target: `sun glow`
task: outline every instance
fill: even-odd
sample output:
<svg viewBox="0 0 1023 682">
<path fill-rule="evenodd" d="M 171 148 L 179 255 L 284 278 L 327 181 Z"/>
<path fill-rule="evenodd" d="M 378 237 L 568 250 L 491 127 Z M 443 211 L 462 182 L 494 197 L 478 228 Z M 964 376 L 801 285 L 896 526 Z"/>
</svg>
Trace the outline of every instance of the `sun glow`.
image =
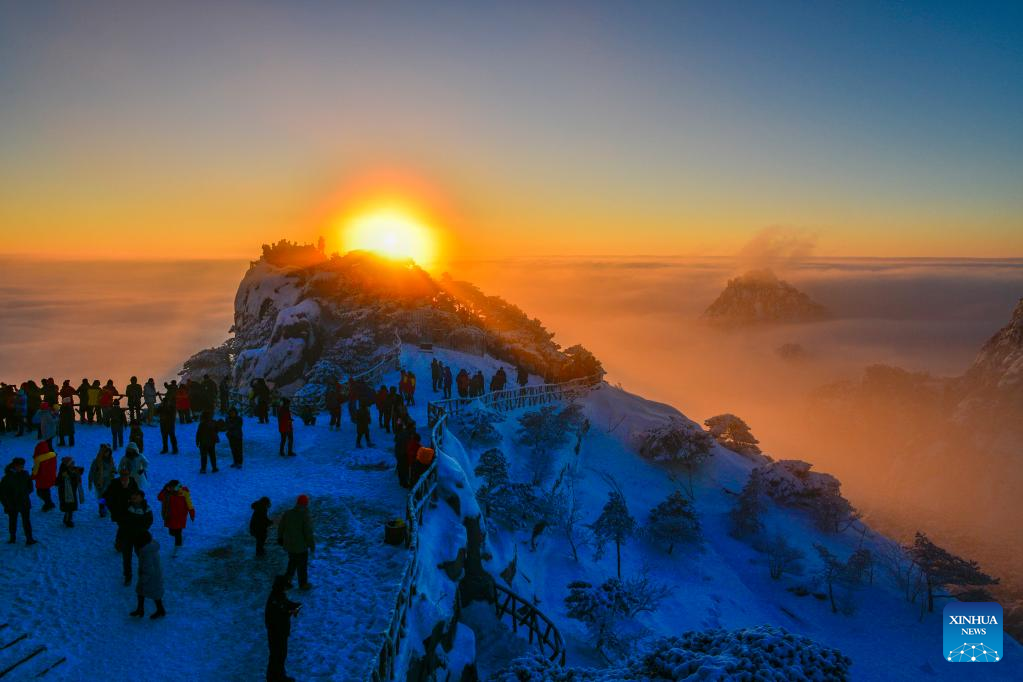
<svg viewBox="0 0 1023 682">
<path fill-rule="evenodd" d="M 370 251 L 389 258 L 397 259 L 412 258 L 417 264 L 424 265 L 433 261 L 435 240 L 430 228 L 409 212 L 400 208 L 387 207 L 367 211 L 356 215 L 346 222 L 341 237 L 344 250 L 363 250 Z"/>
</svg>

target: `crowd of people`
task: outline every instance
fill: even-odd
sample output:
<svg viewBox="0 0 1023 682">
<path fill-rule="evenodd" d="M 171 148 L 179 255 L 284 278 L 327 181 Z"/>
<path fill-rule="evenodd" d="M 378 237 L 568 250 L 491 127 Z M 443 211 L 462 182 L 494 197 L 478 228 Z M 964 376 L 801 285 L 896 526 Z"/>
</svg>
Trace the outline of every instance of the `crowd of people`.
<svg viewBox="0 0 1023 682">
<path fill-rule="evenodd" d="M 224 433 L 232 455 L 231 468 L 242 469 L 244 461 L 243 410 L 252 414 L 261 425 L 276 419 L 280 457 L 296 457 L 291 400 L 277 395 L 263 378 L 252 381 L 245 399 L 239 400 L 226 376 L 218 382 L 207 375 L 200 380 L 168 381 L 159 392 L 152 377 L 142 384 L 133 375 L 122 394 L 112 381 L 84 380 L 76 387 L 67 379 L 60 386 L 51 378 L 14 385 L 0 384 L 0 436 L 34 436 L 35 443 L 30 471 L 25 457 L 14 457 L 6 466 L 0 484 L 0 501 L 9 520 L 9 544 L 16 544 L 19 521 L 27 546 L 37 545 L 31 522 L 31 498 L 33 491 L 42 502 L 42 513 L 60 507 L 65 528 L 74 528 L 74 515 L 86 501 L 86 489 L 95 495 L 98 517 L 109 518 L 115 527 L 114 548 L 120 554 L 124 586 L 135 580 L 136 607 L 129 615 L 143 617 L 147 598 L 156 604 L 151 620 L 166 616 L 160 547 L 153 535 L 154 514 L 147 497 L 150 484 L 150 463 L 145 454 L 145 426 L 152 426 L 155 416 L 161 433 L 162 454 L 179 455 L 176 426 L 196 422 L 195 443 L 199 458 L 199 474 L 218 473 L 217 446 Z M 395 468 L 400 486 L 411 488 L 434 461 L 435 451 L 426 445 L 409 410 L 415 403 L 417 383 L 414 372 L 402 370 L 398 385 L 373 387 L 356 379 L 329 382 L 323 397 L 331 430 L 342 430 L 342 412 L 346 409 L 354 427 L 356 448 L 371 447 L 372 409 L 377 410 L 376 427 L 393 437 Z M 291 619 L 301 608 L 285 596 L 296 574 L 300 589 L 311 589 L 308 575 L 309 555 L 316 549 L 308 496 L 302 494 L 277 522 L 277 542 L 289 555 L 286 571 L 274 580 L 264 615 L 270 653 L 266 680 L 289 680 L 284 670 Z M 197 516 L 190 489 L 176 478 L 165 483 L 156 496 L 163 525 L 173 540 L 172 557 L 184 544 L 184 530 Z M 435 358 L 431 364 L 432 391 L 450 397 L 453 382 L 462 398 L 483 394 L 483 373 L 456 372 Z M 87 471 L 70 454 L 57 455 L 75 447 L 75 425 L 110 430 L 110 441 L 101 444 Z M 271 499 L 263 497 L 253 502 L 249 530 L 255 541 L 255 557 L 266 557 L 266 541 L 274 523 L 270 516 Z M 490 380 L 491 391 L 504 390 L 508 377 L 502 367 Z M 304 423 L 315 423 L 315 409 L 305 403 L 297 408 Z M 523 387 L 529 378 L 521 369 L 516 378 Z"/>
</svg>

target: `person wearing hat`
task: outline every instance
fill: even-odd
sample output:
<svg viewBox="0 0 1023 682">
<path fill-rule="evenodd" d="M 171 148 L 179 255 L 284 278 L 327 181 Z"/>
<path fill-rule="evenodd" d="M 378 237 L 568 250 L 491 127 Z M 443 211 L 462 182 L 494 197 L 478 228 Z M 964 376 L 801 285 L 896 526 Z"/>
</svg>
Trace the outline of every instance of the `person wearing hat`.
<svg viewBox="0 0 1023 682">
<path fill-rule="evenodd" d="M 111 444 L 113 451 L 124 445 L 124 432 L 126 424 L 126 418 L 124 409 L 120 406 L 120 399 L 114 398 L 111 405 L 107 410 L 107 419 L 111 430 L 112 440 Z"/>
<path fill-rule="evenodd" d="M 57 435 L 57 420 L 54 414 L 52 404 L 46 401 L 41 401 L 36 418 L 37 419 L 39 440 L 50 441 Z"/>
<path fill-rule="evenodd" d="M 16 457 L 5 468 L 4 474 L 0 482 L 0 503 L 8 516 L 9 522 L 10 544 L 14 544 L 16 540 L 17 518 L 21 516 L 23 530 L 26 538 L 26 545 L 37 544 L 32 535 L 30 515 L 32 483 L 29 475 L 25 470 L 25 458 Z"/>
<path fill-rule="evenodd" d="M 144 603 L 146 598 L 154 599 L 157 609 L 149 618 L 154 620 L 164 617 L 166 613 L 163 603 L 164 589 L 162 570 L 159 554 L 159 546 L 148 530 L 142 530 L 134 541 L 134 548 L 139 557 L 139 573 L 136 585 L 137 609 L 129 614 L 134 617 L 144 617 Z"/>
<path fill-rule="evenodd" d="M 313 526 L 308 508 L 309 498 L 306 494 L 298 495 L 295 507 L 285 512 L 280 522 L 278 530 L 278 542 L 288 553 L 289 559 L 285 575 L 289 583 L 297 570 L 300 589 L 308 589 L 312 586 L 308 581 L 308 565 L 309 553 L 315 550 Z"/>
<path fill-rule="evenodd" d="M 144 490 L 148 488 L 148 461 L 139 451 L 137 445 L 133 442 L 129 442 L 126 448 L 125 454 L 120 461 L 118 466 L 119 470 L 125 467 L 129 469 L 132 478 L 140 490 Z"/>
<path fill-rule="evenodd" d="M 265 544 L 269 529 L 273 523 L 268 513 L 271 505 L 271 500 L 264 496 L 251 504 L 252 514 L 250 518 L 249 528 L 250 534 L 256 539 L 256 557 L 261 557 L 265 556 Z"/>
<path fill-rule="evenodd" d="M 56 454 L 49 440 L 42 440 L 37 443 L 33 456 L 32 480 L 34 480 L 37 495 L 44 503 L 41 511 L 48 511 L 56 507 L 52 500 L 51 490 L 56 481 L 57 465 Z"/>
<path fill-rule="evenodd" d="M 80 503 L 84 503 L 84 492 L 82 484 L 82 476 L 84 472 L 84 468 L 76 466 L 72 457 L 67 456 L 62 458 L 56 481 L 58 501 L 61 510 L 64 514 L 63 523 L 68 528 L 74 527 L 73 515 L 78 509 Z"/>
<path fill-rule="evenodd" d="M 103 497 L 105 491 L 114 480 L 116 473 L 116 467 L 109 444 L 101 444 L 97 454 L 90 467 L 88 478 L 88 490 L 95 490 L 98 499 L 99 509 L 99 514 L 101 518 L 106 516 L 107 506 Z"/>
<path fill-rule="evenodd" d="M 287 675 L 285 671 L 288 643 L 291 630 L 291 618 L 298 614 L 302 605 L 287 598 L 287 592 L 291 579 L 283 575 L 279 575 L 274 578 L 271 592 L 268 598 L 265 609 L 265 624 L 267 629 L 269 656 L 266 676 L 267 682 L 294 682 L 294 678 Z"/>
<path fill-rule="evenodd" d="M 75 447 L 75 416 L 72 396 L 62 396 L 59 410 L 58 425 L 59 446 L 64 448 L 66 441 L 69 447 Z"/>
</svg>

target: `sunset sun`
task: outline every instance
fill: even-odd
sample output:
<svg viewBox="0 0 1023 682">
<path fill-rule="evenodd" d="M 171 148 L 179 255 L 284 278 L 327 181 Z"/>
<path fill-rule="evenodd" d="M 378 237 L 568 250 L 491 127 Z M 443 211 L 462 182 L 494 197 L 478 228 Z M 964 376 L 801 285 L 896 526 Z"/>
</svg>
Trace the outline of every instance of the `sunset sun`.
<svg viewBox="0 0 1023 682">
<path fill-rule="evenodd" d="M 431 228 L 408 211 L 398 208 L 379 208 L 355 215 L 343 224 L 341 238 L 345 250 L 367 250 L 389 258 L 399 259 L 410 258 L 420 264 L 428 263 L 433 259 L 435 248 L 435 240 Z"/>
</svg>

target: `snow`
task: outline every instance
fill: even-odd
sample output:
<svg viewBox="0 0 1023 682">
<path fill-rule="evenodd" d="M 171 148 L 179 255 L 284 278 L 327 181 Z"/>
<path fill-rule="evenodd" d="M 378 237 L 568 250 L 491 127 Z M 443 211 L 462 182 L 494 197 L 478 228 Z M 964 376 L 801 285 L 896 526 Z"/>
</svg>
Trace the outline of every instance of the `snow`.
<svg viewBox="0 0 1023 682">
<path fill-rule="evenodd" d="M 42 514 L 35 500 L 32 518 L 38 546 L 0 545 L 4 570 L 0 577 L 0 623 L 11 623 L 0 635 L 3 644 L 21 632 L 47 645 L 51 664 L 59 654 L 69 660 L 48 674 L 46 679 L 113 679 L 178 680 L 182 679 L 255 680 L 265 675 L 266 649 L 263 609 L 273 575 L 284 572 L 287 556 L 275 543 L 274 528 L 268 540 L 268 557 L 257 561 L 248 527 L 251 502 L 266 494 L 272 501 L 271 517 L 278 517 L 302 492 L 310 495 L 318 549 L 310 558 L 311 591 L 293 590 L 291 597 L 305 606 L 294 622 L 287 668 L 305 679 L 362 679 L 378 649 L 405 562 L 406 550 L 383 544 L 383 523 L 403 514 L 407 492 L 398 486 L 386 433 L 374 441 L 384 449 L 354 449 L 354 427 L 346 422 L 340 432 L 329 432 L 325 424 L 307 428 L 296 419 L 295 458 L 279 458 L 277 425 L 245 420 L 245 468 L 232 470 L 226 441 L 218 445 L 220 472 L 200 476 L 194 424 L 177 427 L 181 455 L 159 455 L 159 429 L 144 426 L 152 483 L 148 496 L 156 518 L 152 531 L 161 546 L 168 616 L 160 621 L 129 618 L 135 599 L 134 587 L 122 586 L 120 557 L 113 548 L 115 525 L 98 517 L 92 492 L 76 516 L 74 529 L 63 528 L 59 511 Z M 183 550 L 171 557 L 173 542 L 162 526 L 156 494 L 164 482 L 177 478 L 190 488 L 197 519 L 185 529 Z M 75 448 L 58 448 L 59 456 L 70 454 L 87 469 L 101 442 L 110 441 L 108 429 L 78 424 Z M 34 442 L 25 437 L 0 441 L 0 457 L 5 462 L 15 455 L 30 457 Z M 425 399 L 414 411 L 425 425 Z M 24 679 L 12 673 L 7 679 Z"/>
</svg>

